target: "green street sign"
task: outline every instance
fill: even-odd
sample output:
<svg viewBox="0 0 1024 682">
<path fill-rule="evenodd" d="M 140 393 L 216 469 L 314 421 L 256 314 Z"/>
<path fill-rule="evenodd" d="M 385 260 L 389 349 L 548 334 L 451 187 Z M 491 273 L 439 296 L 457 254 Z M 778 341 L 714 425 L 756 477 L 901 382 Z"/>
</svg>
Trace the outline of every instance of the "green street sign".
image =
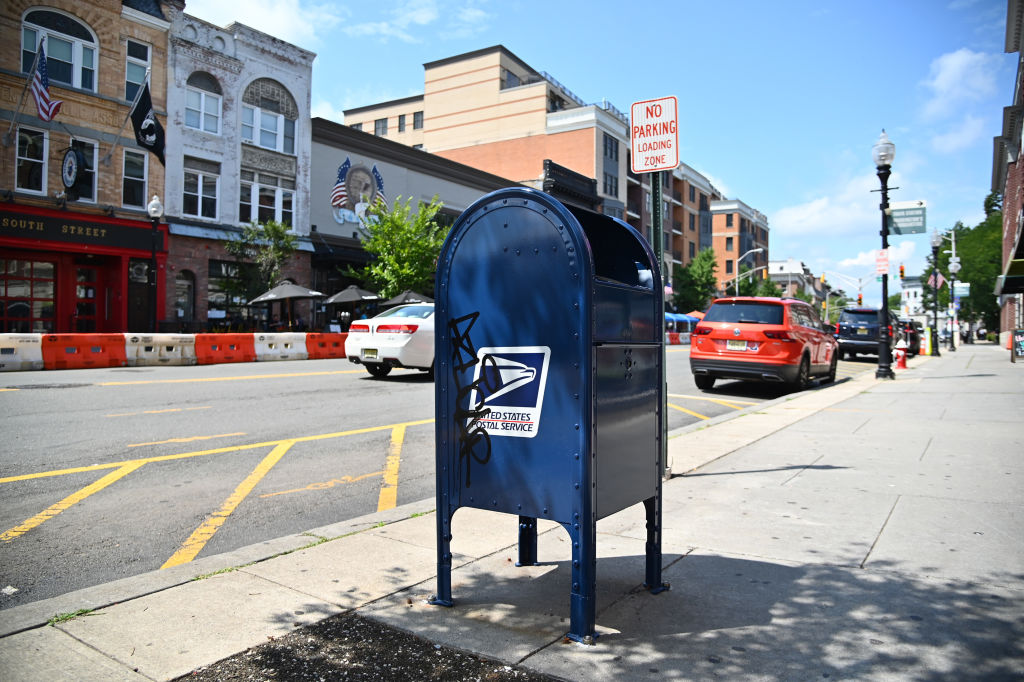
<svg viewBox="0 0 1024 682">
<path fill-rule="evenodd" d="M 926 202 L 922 200 L 905 202 L 892 202 L 887 210 L 888 216 L 888 228 L 890 233 L 896 235 L 921 234 L 926 232 Z"/>
</svg>

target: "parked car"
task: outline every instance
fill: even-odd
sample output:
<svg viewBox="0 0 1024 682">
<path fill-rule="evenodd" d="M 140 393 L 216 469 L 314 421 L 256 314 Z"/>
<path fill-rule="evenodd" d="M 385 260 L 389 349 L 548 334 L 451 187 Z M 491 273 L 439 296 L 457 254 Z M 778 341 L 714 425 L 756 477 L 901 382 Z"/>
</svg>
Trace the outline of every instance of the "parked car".
<svg viewBox="0 0 1024 682">
<path fill-rule="evenodd" d="M 813 306 L 799 300 L 765 297 L 730 297 L 715 300 L 691 335 L 690 364 L 696 386 L 702 390 L 711 389 L 717 379 L 731 379 L 788 383 L 799 390 L 806 387 L 812 377 L 822 377 L 825 382 L 834 382 L 837 365 L 837 345 L 829 326 L 824 325 Z"/>
<path fill-rule="evenodd" d="M 841 310 L 835 329 L 835 336 L 839 343 L 839 358 L 843 359 L 847 355 L 854 358 L 858 354 L 878 355 L 879 338 L 878 309 L 861 307 L 851 307 Z M 902 328 L 896 315 L 888 311 L 889 322 L 890 348 L 894 348 L 899 339 L 902 338 Z"/>
<path fill-rule="evenodd" d="M 923 329 L 920 323 L 910 319 L 901 318 L 899 321 L 902 336 L 906 343 L 906 351 L 908 356 L 917 356 L 920 352 Z"/>
<path fill-rule="evenodd" d="M 345 344 L 345 353 L 350 362 L 363 365 L 373 377 L 384 377 L 395 367 L 411 368 L 427 371 L 432 375 L 434 367 L 434 305 L 425 303 L 398 306 L 390 309 L 373 318 L 353 321 L 349 328 Z"/>
</svg>

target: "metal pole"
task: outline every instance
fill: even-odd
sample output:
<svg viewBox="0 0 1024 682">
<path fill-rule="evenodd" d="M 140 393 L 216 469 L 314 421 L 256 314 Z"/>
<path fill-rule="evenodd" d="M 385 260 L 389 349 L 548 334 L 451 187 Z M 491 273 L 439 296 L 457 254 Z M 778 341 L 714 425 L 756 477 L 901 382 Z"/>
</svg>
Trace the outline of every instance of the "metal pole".
<svg viewBox="0 0 1024 682">
<path fill-rule="evenodd" d="M 660 301 L 659 312 L 660 326 L 662 330 L 660 348 L 661 359 L 659 373 L 659 380 L 661 388 L 661 403 L 660 408 L 662 416 L 659 438 L 660 442 L 660 472 L 663 477 L 666 471 L 667 460 L 667 382 L 665 337 L 664 330 L 665 295 L 664 278 L 662 281 L 661 292 L 655 292 L 655 299 Z M 653 210 L 652 215 L 653 222 L 652 231 L 655 243 L 654 248 L 659 274 L 663 272 L 664 250 L 662 192 L 662 171 L 651 172 Z"/>
<path fill-rule="evenodd" d="M 157 256 L 159 233 L 159 217 L 151 217 L 151 223 L 152 227 L 151 234 L 151 259 L 149 271 L 149 291 L 150 333 L 156 334 L 157 330 Z"/>
<path fill-rule="evenodd" d="M 933 294 L 934 298 L 933 303 L 933 314 L 932 343 L 932 354 L 940 357 L 938 327 L 938 292 L 939 288 L 938 259 L 939 248 L 937 244 L 933 249 L 933 279 L 934 289 Z"/>
<path fill-rule="evenodd" d="M 891 367 L 888 303 L 888 273 L 884 272 L 882 276 L 882 299 L 878 314 L 879 334 L 878 365 L 876 372 L 876 379 L 894 379 L 895 375 Z M 887 182 L 891 172 L 890 166 L 886 164 L 877 167 L 877 174 L 881 183 L 881 225 L 882 248 L 886 252 L 888 248 L 888 218 L 887 211 L 889 207 Z"/>
</svg>

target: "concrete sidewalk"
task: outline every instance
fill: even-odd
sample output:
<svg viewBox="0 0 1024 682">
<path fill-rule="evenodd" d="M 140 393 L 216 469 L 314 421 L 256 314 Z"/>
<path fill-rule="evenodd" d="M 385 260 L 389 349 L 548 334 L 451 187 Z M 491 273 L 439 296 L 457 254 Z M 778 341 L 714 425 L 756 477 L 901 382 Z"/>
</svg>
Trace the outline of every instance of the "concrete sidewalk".
<svg viewBox="0 0 1024 682">
<path fill-rule="evenodd" d="M 597 645 L 566 644 L 569 609 L 568 535 L 554 524 L 541 525 L 538 566 L 515 568 L 518 519 L 511 516 L 462 508 L 453 518 L 453 609 L 426 605 L 435 588 L 435 520 L 432 500 L 241 550 L 228 556 L 240 568 L 192 582 L 192 575 L 225 559 L 171 569 L 0 612 L 0 678 L 7 680 L 170 679 L 348 609 L 432 640 L 569 680 L 672 679 L 1021 679 L 1024 674 L 1024 367 L 992 344 L 966 345 L 939 358 L 914 358 L 894 381 L 876 381 L 872 371 L 823 390 L 812 390 L 688 429 L 669 440 L 673 477 L 664 488 L 663 577 L 673 589 L 654 596 L 643 590 L 645 521 L 641 504 L 598 522 Z M 47 627 L 48 617 L 91 608 L 93 613 Z M 336 538 L 293 551 L 319 538 Z"/>
</svg>

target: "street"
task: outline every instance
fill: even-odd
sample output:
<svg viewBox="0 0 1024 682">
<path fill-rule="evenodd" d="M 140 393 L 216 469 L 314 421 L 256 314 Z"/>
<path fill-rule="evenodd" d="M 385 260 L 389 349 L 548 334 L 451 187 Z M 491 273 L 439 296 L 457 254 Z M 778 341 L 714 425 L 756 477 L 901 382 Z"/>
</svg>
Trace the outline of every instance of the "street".
<svg viewBox="0 0 1024 682">
<path fill-rule="evenodd" d="M 423 373 L 399 370 L 383 380 L 374 380 L 362 369 L 339 359 L 314 361 L 9 373 L 0 378 L 5 437 L 0 448 L 0 610 L 109 581 L 175 565 L 434 496 L 433 384 Z M 686 346 L 667 348 L 668 432 L 786 395 L 786 387 L 725 381 L 704 394 L 693 386 Z M 869 359 L 840 363 L 839 379 L 875 369 Z"/>
</svg>

